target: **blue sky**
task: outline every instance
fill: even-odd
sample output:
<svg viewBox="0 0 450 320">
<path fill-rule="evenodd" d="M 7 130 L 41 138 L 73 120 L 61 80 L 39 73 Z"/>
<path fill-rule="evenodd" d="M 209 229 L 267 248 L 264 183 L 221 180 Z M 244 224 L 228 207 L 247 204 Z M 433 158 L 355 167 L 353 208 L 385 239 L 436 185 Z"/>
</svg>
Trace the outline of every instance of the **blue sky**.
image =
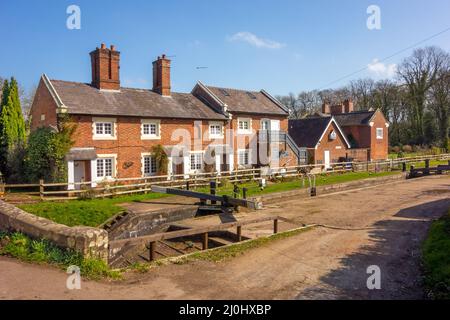
<svg viewBox="0 0 450 320">
<path fill-rule="evenodd" d="M 350 79 L 369 76 L 377 79 L 391 75 L 402 58 L 410 54 L 410 50 L 381 63 L 374 63 L 374 59 L 381 59 L 449 27 L 450 0 L 386 0 L 341 0 L 337 1 L 327 0 L 304 1 L 284 0 L 237 1 L 229 0 L 102 1 L 66 0 L 14 1 L 0 0 L 0 18 L 3 33 L 0 51 L 0 76 L 7 77 L 14 75 L 26 89 L 37 83 L 42 73 L 47 73 L 51 78 L 84 82 L 90 82 L 90 60 L 88 53 L 102 42 L 115 45 L 121 53 L 121 81 L 123 86 L 151 88 L 151 63 L 157 55 L 164 53 L 172 57 L 172 90 L 189 93 L 197 80 L 213 85 L 249 89 L 265 89 L 275 95 L 326 87 L 335 87 L 346 84 Z M 67 7 L 72 4 L 78 5 L 81 10 L 81 30 L 66 29 Z M 370 30 L 366 27 L 367 7 L 374 4 L 381 8 L 381 30 Z M 450 31 L 422 44 L 440 46 L 450 52 Z M 329 83 L 370 64 L 371 68 L 339 82 Z"/>
</svg>

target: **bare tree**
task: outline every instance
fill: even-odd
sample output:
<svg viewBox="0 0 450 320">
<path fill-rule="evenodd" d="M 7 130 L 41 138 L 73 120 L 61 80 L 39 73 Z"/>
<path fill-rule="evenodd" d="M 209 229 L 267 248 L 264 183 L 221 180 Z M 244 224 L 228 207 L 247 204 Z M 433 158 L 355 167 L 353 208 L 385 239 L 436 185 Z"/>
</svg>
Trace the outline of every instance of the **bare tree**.
<svg viewBox="0 0 450 320">
<path fill-rule="evenodd" d="M 351 95 L 351 93 L 348 87 L 340 87 L 342 88 L 332 89 L 328 89 L 317 92 L 317 94 L 321 104 L 325 102 L 332 104 L 338 104 L 349 98 Z"/>
<path fill-rule="evenodd" d="M 439 131 L 439 137 L 440 143 L 442 147 L 448 149 L 449 145 L 448 144 L 449 122 L 450 112 L 450 70 L 442 72 L 439 76 L 437 80 L 431 88 L 430 97 L 430 108 L 433 112 L 435 114 Z"/>
<path fill-rule="evenodd" d="M 27 90 L 23 90 L 19 91 L 21 92 L 20 98 L 21 100 L 22 109 L 25 119 L 28 120 L 31 107 L 32 104 L 36 93 L 37 87 L 35 84 L 30 90 L 26 91 Z"/>
<path fill-rule="evenodd" d="M 415 50 L 411 56 L 403 60 L 398 69 L 398 76 L 406 85 L 408 89 L 408 98 L 411 109 L 412 123 L 416 133 L 417 142 L 423 143 L 424 139 L 424 114 L 426 106 L 426 99 L 428 91 L 435 83 L 440 73 L 444 69 L 448 59 L 448 54 L 438 47 L 428 47 Z"/>
<path fill-rule="evenodd" d="M 321 106 L 321 99 L 317 91 L 313 90 L 314 91 L 304 91 L 299 94 L 297 99 L 298 111 L 298 117 L 303 117 L 309 114 L 312 114 L 320 110 Z"/>
<path fill-rule="evenodd" d="M 286 96 L 277 96 L 276 98 L 285 106 L 290 110 L 291 116 L 293 118 L 298 118 L 297 115 L 298 110 L 297 109 L 297 102 L 296 97 L 293 92 L 288 94 L 290 95 Z"/>
<path fill-rule="evenodd" d="M 369 78 L 354 80 L 350 82 L 350 89 L 351 93 L 355 106 L 359 110 L 367 110 L 373 107 L 373 94 L 375 87 L 375 81 Z"/>
</svg>

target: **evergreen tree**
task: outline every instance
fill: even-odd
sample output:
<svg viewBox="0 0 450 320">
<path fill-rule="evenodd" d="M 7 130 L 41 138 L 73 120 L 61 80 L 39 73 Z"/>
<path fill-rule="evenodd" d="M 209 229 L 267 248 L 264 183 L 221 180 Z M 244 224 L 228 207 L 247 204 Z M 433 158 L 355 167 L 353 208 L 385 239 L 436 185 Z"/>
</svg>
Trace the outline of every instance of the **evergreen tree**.
<svg viewBox="0 0 450 320">
<path fill-rule="evenodd" d="M 9 156 L 9 155 L 14 153 L 16 148 L 23 148 L 26 137 L 26 127 L 20 103 L 17 81 L 12 77 L 10 82 L 5 81 L 3 88 L 0 111 L 0 170 L 8 177 L 8 159 L 15 162 L 14 158 Z"/>
</svg>

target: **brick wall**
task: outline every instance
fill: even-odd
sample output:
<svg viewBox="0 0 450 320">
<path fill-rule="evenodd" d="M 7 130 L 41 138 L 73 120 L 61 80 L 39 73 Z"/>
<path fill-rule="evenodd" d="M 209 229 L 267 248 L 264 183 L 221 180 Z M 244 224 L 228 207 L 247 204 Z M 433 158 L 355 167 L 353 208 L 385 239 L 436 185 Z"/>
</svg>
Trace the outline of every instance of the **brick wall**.
<svg viewBox="0 0 450 320">
<path fill-rule="evenodd" d="M 93 140 L 93 134 L 92 117 L 84 115 L 72 115 L 70 120 L 78 124 L 74 135 L 75 139 L 74 147 L 95 147 L 97 154 L 117 154 L 118 163 L 116 164 L 117 172 L 117 178 L 121 178 L 138 177 L 142 176 L 141 167 L 141 153 L 150 153 L 152 147 L 159 144 L 165 146 L 172 146 L 183 142 L 183 138 L 179 137 L 172 142 L 172 133 L 179 129 L 186 130 L 179 133 L 188 132 L 191 138 L 191 145 L 193 150 L 197 129 L 194 133 L 194 120 L 170 119 L 159 119 L 161 130 L 161 138 L 153 140 L 141 140 L 141 118 L 135 117 L 116 117 L 116 124 L 117 140 Z M 199 148 L 203 151 L 212 140 L 209 137 L 209 120 L 199 122 L 202 130 L 202 136 L 206 138 L 199 141 Z M 223 139 L 214 139 L 214 144 L 223 144 Z"/>
<path fill-rule="evenodd" d="M 347 151 L 347 146 L 342 136 L 339 132 L 338 129 L 334 123 L 327 129 L 327 130 L 323 138 L 320 142 L 320 144 L 317 148 L 314 153 L 314 160 L 316 164 L 324 163 L 324 152 L 328 150 L 330 153 L 330 159 L 331 163 L 338 162 L 340 157 L 346 157 Z M 334 140 L 329 139 L 329 136 L 332 131 L 336 132 L 337 138 Z"/>
<path fill-rule="evenodd" d="M 371 160 L 386 160 L 388 157 L 388 127 L 386 127 L 386 120 L 380 111 L 379 111 L 374 114 L 373 125 L 370 129 L 371 139 L 370 150 Z M 376 134 L 376 128 L 383 128 L 383 139 L 377 139 Z"/>
<path fill-rule="evenodd" d="M 31 129 L 32 131 L 40 127 L 51 126 L 56 126 L 57 122 L 57 106 L 53 98 L 47 88 L 43 80 L 41 79 L 38 86 L 34 99 L 31 110 Z"/>
</svg>

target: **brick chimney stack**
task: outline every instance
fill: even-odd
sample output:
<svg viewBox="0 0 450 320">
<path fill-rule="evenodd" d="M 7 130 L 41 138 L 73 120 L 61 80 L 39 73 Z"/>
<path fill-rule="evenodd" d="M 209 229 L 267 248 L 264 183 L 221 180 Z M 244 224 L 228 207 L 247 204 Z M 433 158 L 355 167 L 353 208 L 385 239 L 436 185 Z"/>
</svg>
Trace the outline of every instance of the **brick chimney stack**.
<svg viewBox="0 0 450 320">
<path fill-rule="evenodd" d="M 331 113 L 330 106 L 329 102 L 327 101 L 325 101 L 322 105 L 322 113 L 325 114 L 329 114 Z"/>
<path fill-rule="evenodd" d="M 344 111 L 345 113 L 349 113 L 354 112 L 354 107 L 353 102 L 351 98 L 344 100 Z"/>
<path fill-rule="evenodd" d="M 165 54 L 161 55 L 163 56 L 157 58 L 157 60 L 153 62 L 153 91 L 163 96 L 171 96 L 170 68 L 171 60 L 167 59 Z"/>
<path fill-rule="evenodd" d="M 120 78 L 119 74 L 120 66 L 120 52 L 116 51 L 114 44 L 108 49 L 105 44 L 102 43 L 100 48 L 98 48 L 90 53 L 91 58 L 92 74 L 92 85 L 99 89 L 110 90 L 120 90 Z"/>
<path fill-rule="evenodd" d="M 344 104 L 342 103 L 340 104 L 339 104 L 331 106 L 331 114 L 340 114 L 344 113 Z"/>
</svg>

